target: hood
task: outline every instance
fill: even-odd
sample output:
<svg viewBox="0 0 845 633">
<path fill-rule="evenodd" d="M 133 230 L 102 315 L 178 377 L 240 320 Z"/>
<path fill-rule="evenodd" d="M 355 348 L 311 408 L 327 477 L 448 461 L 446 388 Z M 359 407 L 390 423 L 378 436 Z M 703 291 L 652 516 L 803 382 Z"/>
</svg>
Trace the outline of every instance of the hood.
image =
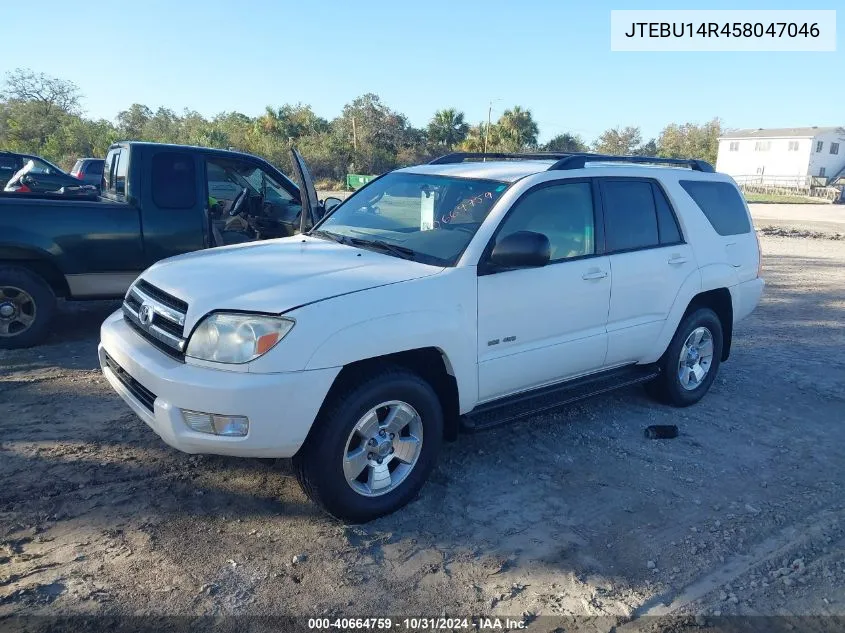
<svg viewBox="0 0 845 633">
<path fill-rule="evenodd" d="M 235 245 L 195 252 L 161 261 L 144 272 L 141 278 L 189 304 L 185 328 L 190 328 L 207 313 L 214 310 L 227 310 L 281 313 L 303 305 L 341 295 L 436 274 L 444 269 L 302 235 L 280 239 Z"/>
</svg>

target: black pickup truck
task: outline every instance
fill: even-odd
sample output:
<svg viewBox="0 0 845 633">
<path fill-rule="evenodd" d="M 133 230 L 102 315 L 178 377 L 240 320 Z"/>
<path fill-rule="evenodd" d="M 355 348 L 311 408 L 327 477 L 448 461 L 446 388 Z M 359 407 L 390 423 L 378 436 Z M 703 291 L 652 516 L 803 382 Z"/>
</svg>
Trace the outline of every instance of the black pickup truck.
<svg viewBox="0 0 845 633">
<path fill-rule="evenodd" d="M 316 218 L 302 218 L 299 188 L 272 165 L 260 158 L 242 153 L 205 148 L 126 141 L 112 145 L 105 160 L 101 195 L 69 199 L 50 194 L 0 193 L 0 349 L 24 347 L 38 343 L 47 334 L 58 296 L 71 300 L 121 298 L 137 275 L 158 260 L 190 251 L 222 245 L 292 235 L 303 226 L 310 226 Z"/>
</svg>

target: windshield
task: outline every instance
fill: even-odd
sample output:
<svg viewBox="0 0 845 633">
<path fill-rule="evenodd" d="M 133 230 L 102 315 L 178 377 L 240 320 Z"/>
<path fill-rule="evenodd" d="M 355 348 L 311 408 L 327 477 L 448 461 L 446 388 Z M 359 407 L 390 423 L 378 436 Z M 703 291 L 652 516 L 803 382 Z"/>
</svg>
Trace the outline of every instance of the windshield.
<svg viewBox="0 0 845 633">
<path fill-rule="evenodd" d="M 400 172 L 392 172 L 375 181 L 352 196 L 342 204 L 316 228 L 313 234 L 402 257 L 434 265 L 453 266 L 471 240 L 493 206 L 508 185 L 498 181 L 460 178 Z"/>
</svg>

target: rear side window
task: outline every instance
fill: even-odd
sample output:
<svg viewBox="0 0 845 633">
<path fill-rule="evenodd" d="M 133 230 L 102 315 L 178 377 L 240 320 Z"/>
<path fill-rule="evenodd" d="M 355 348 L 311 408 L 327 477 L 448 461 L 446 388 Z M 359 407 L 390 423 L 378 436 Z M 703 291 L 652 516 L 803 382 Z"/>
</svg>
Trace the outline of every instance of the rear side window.
<svg viewBox="0 0 845 633">
<path fill-rule="evenodd" d="M 751 228 L 745 206 L 738 190 L 732 184 L 723 182 L 680 180 L 680 184 L 700 208 L 716 231 L 723 236 L 749 233 Z"/>
<path fill-rule="evenodd" d="M 83 161 L 81 160 L 77 160 L 70 172 L 72 174 L 78 174 L 81 170 L 83 165 Z"/>
<path fill-rule="evenodd" d="M 602 180 L 601 187 L 605 217 L 606 247 L 609 252 L 633 250 L 657 246 L 660 242 L 656 211 L 651 183 L 647 181 L 625 180 Z"/>
<path fill-rule="evenodd" d="M 105 160 L 103 175 L 102 188 L 105 192 L 115 193 L 115 169 L 117 165 L 118 157 L 121 151 L 120 149 L 114 149 L 109 151 Z"/>
<path fill-rule="evenodd" d="M 91 175 L 97 175 L 102 173 L 103 169 L 103 161 L 92 161 L 87 164 L 85 168 L 85 173 Z"/>
<path fill-rule="evenodd" d="M 194 162 L 192 155 L 175 152 L 163 152 L 155 155 L 152 160 L 152 172 L 151 179 L 153 200 L 157 207 L 168 209 L 182 209 L 193 208 L 196 204 L 196 186 Z"/>
</svg>

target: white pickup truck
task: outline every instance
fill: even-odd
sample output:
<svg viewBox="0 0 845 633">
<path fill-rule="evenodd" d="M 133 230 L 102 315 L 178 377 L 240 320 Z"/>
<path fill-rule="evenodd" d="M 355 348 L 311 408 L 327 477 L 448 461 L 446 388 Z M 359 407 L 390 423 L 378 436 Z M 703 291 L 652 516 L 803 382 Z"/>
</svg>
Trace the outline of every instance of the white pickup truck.
<svg viewBox="0 0 845 633">
<path fill-rule="evenodd" d="M 303 201 L 303 233 L 289 238 L 217 248 L 167 259 L 146 270 L 128 291 L 122 308 L 103 323 L 99 356 L 105 376 L 126 402 L 165 442 L 181 451 L 251 457 L 291 457 L 305 493 L 332 515 L 351 521 L 365 521 L 399 509 L 417 494 L 432 469 L 444 438 L 454 438 L 459 428 L 478 429 L 527 416 L 590 395 L 642 381 L 659 400 L 683 407 L 702 399 L 729 354 L 734 324 L 755 309 L 763 290 L 758 242 L 745 204 L 734 182 L 702 161 L 583 155 L 451 155 L 426 164 L 386 173 L 328 212 L 317 200 L 308 170 L 296 155 Z"/>
</svg>

